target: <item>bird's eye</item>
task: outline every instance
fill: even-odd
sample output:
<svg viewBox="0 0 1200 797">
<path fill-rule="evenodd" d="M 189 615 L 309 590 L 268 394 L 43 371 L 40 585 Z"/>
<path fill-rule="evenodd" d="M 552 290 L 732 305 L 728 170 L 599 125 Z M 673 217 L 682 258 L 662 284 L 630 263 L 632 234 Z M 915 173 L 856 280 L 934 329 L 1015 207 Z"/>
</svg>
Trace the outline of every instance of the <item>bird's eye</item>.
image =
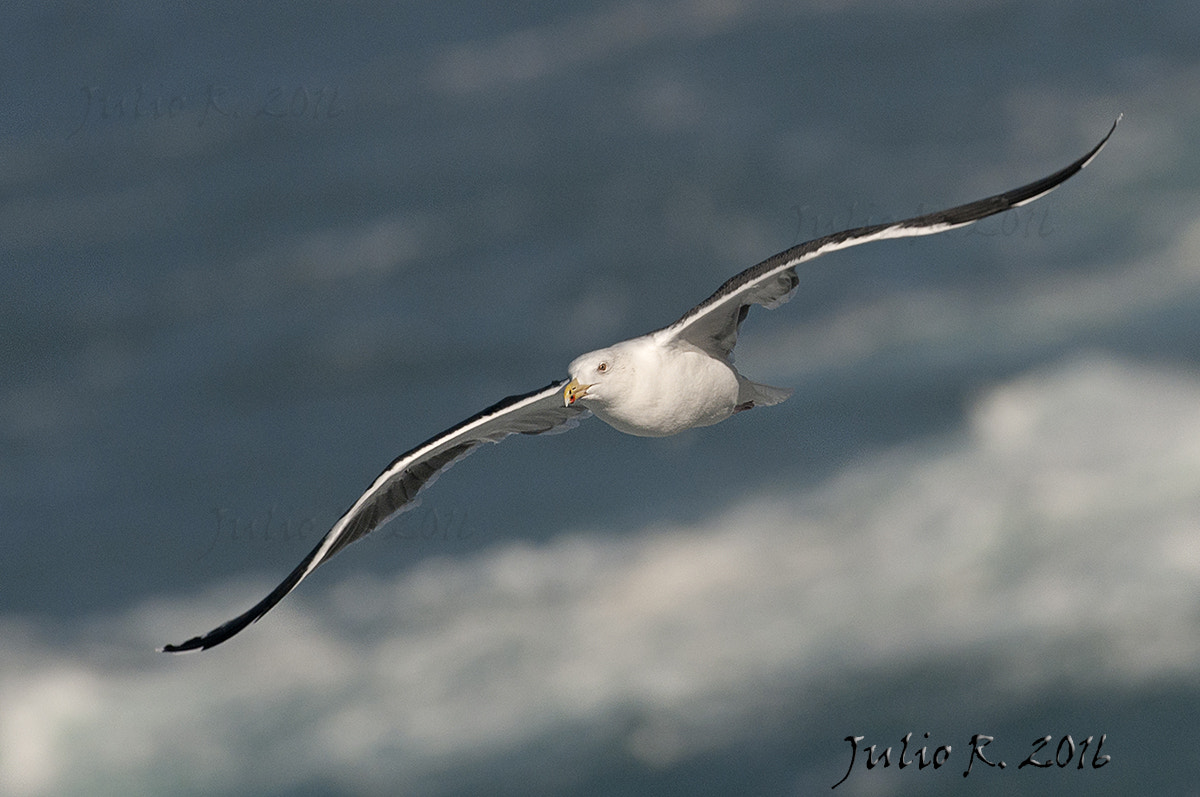
<svg viewBox="0 0 1200 797">
<path fill-rule="evenodd" d="M 600 362 L 597 367 L 597 371 L 600 373 L 605 373 L 609 368 L 609 364 L 606 362 Z"/>
</svg>

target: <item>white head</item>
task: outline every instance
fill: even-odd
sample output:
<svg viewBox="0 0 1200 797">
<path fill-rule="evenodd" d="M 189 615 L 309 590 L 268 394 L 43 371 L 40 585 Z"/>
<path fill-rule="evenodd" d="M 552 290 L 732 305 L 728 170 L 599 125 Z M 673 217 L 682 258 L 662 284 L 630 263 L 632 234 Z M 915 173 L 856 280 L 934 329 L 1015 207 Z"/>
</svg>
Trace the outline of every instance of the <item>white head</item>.
<svg viewBox="0 0 1200 797">
<path fill-rule="evenodd" d="M 563 393 L 565 406 L 572 406 L 577 400 L 586 399 L 589 405 L 603 407 L 606 401 L 622 389 L 633 377 L 633 364 L 631 354 L 618 345 L 584 354 L 572 361 L 568 369 L 571 380 L 565 387 Z"/>
</svg>

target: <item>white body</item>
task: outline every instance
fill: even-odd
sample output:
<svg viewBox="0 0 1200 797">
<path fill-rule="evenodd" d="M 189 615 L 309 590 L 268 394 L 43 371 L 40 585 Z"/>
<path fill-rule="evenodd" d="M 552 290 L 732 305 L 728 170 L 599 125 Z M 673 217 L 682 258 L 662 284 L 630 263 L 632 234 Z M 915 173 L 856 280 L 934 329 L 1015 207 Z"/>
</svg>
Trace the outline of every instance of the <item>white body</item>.
<svg viewBox="0 0 1200 797">
<path fill-rule="evenodd" d="M 792 391 L 754 383 L 739 374 L 725 358 L 711 354 L 682 339 L 664 340 L 653 334 L 629 340 L 579 357 L 568 367 L 572 377 L 588 385 L 580 401 L 599 418 L 620 431 L 633 435 L 653 437 L 669 436 L 691 428 L 716 424 L 740 410 L 779 403 Z"/>
<path fill-rule="evenodd" d="M 738 374 L 731 366 L 691 346 L 672 347 L 673 351 L 651 344 L 647 338 L 638 338 L 619 345 L 628 359 L 622 366 L 627 367 L 631 378 L 620 380 L 626 389 L 620 402 L 612 403 L 604 400 L 603 393 L 585 398 L 584 403 L 596 416 L 620 431 L 638 436 L 667 436 L 695 427 L 715 424 L 729 417 L 738 404 L 739 384 Z"/>
</svg>

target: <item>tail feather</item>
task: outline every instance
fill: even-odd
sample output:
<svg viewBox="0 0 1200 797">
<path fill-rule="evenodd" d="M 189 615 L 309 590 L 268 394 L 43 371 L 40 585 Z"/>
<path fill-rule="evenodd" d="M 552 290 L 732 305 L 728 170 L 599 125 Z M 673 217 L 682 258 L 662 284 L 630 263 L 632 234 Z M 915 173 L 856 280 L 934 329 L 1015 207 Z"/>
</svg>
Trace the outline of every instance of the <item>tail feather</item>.
<svg viewBox="0 0 1200 797">
<path fill-rule="evenodd" d="M 748 405 L 755 407 L 776 405 L 792 395 L 794 391 L 792 389 L 775 387 L 751 381 L 741 376 L 739 395 L 739 405 Z"/>
</svg>

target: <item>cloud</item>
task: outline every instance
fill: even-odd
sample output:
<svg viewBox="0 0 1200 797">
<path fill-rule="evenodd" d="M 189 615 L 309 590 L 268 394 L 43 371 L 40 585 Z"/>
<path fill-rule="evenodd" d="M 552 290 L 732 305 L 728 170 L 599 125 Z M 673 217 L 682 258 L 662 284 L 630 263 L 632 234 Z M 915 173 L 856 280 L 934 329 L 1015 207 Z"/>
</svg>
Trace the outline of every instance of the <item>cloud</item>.
<svg viewBox="0 0 1200 797">
<path fill-rule="evenodd" d="M 1200 382 L 1195 375 L 1094 356 L 1027 375 L 983 395 L 959 435 L 884 452 L 803 493 L 748 496 L 729 510 L 694 526 L 656 526 L 622 537 L 600 528 L 577 528 L 546 544 L 506 543 L 464 559 L 431 559 L 391 580 L 356 575 L 291 597 L 266 619 L 221 649 L 182 657 L 155 656 L 153 646 L 212 624 L 258 597 L 267 584 L 233 583 L 202 596 L 166 598 L 54 634 L 10 618 L 0 656 L 0 789 L 10 795 L 128 793 L 128 789 L 259 793 L 327 782 L 352 791 L 445 789 L 458 775 L 544 744 L 598 751 L 616 744 L 645 766 L 661 766 L 734 743 L 758 727 L 777 689 L 801 693 L 813 683 L 981 657 L 995 666 L 971 676 L 972 688 L 1027 699 L 1061 677 L 1064 658 L 1092 653 L 1083 688 L 1198 672 L 1200 625 L 1192 609 L 1200 597 L 1200 552 L 1193 527 L 1200 512 Z"/>
<path fill-rule="evenodd" d="M 589 13 L 569 15 L 562 19 L 510 33 L 493 40 L 460 45 L 439 58 L 430 72 L 429 81 L 436 90 L 460 94 L 504 88 L 554 75 L 567 68 L 602 60 L 665 39 L 703 38 L 734 27 L 762 13 L 762 3 L 731 3 L 718 0 L 680 0 L 667 3 L 619 2 Z"/>
<path fill-rule="evenodd" d="M 182 187 L 162 180 L 114 191 L 81 196 L 59 195 L 13 199 L 0 208 L 0 236 L 8 247 L 15 249 L 31 249 L 52 244 L 65 247 L 82 248 L 99 246 L 159 231 L 181 216 L 185 198 Z"/>
</svg>

